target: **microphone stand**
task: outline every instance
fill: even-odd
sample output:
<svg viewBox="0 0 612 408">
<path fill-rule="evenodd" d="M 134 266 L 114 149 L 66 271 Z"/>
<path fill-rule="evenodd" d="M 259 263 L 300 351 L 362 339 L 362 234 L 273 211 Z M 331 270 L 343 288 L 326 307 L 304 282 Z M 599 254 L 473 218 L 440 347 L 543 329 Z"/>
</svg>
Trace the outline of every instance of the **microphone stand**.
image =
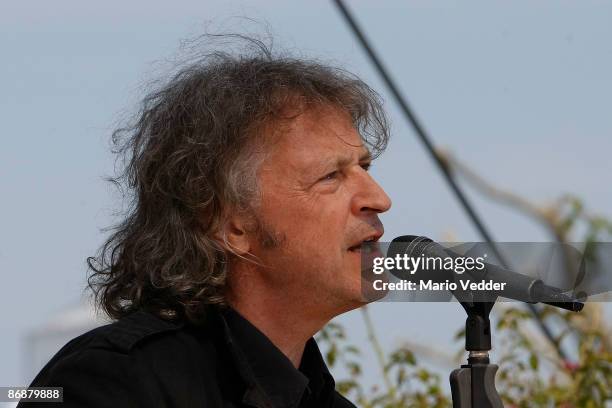
<svg viewBox="0 0 612 408">
<path fill-rule="evenodd" d="M 496 299 L 492 301 L 459 301 L 467 313 L 465 336 L 465 349 L 469 352 L 467 364 L 462 365 L 451 373 L 450 380 L 453 408 L 503 408 L 503 403 L 495 387 L 495 377 L 498 367 L 494 364 L 490 364 L 489 355 L 491 348 L 491 328 L 489 316 Z M 549 305 L 576 312 L 580 311 L 584 304 L 566 297 L 558 295 L 559 301 L 543 302 Z"/>
<path fill-rule="evenodd" d="M 465 328 L 466 343 L 465 348 L 469 353 L 468 362 L 452 372 L 450 378 L 453 408 L 503 408 L 502 401 L 495 387 L 495 375 L 499 366 L 489 363 L 489 352 L 491 348 L 491 329 L 489 315 L 495 302 L 460 302 L 468 315 Z"/>
</svg>

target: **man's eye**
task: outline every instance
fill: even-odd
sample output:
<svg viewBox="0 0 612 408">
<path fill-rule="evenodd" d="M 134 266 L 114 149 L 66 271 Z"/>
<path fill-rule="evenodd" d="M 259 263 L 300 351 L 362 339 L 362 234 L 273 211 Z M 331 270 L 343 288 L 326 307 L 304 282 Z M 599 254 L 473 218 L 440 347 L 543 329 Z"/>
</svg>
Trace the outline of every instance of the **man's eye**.
<svg viewBox="0 0 612 408">
<path fill-rule="evenodd" d="M 321 180 L 323 181 L 336 179 L 338 175 L 338 171 L 334 171 L 330 173 L 329 173 L 322 178 Z"/>
<path fill-rule="evenodd" d="M 370 170 L 372 165 L 371 163 L 364 163 L 360 165 L 362 166 L 361 167 L 366 171 Z"/>
</svg>

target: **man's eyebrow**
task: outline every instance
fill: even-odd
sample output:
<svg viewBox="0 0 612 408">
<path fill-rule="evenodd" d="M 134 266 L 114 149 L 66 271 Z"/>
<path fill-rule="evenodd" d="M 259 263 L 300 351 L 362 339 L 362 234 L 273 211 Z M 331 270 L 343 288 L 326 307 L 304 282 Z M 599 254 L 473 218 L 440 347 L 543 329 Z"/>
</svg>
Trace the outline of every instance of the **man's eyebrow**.
<svg viewBox="0 0 612 408">
<path fill-rule="evenodd" d="M 327 162 L 327 166 L 337 166 L 338 168 L 342 168 L 346 167 L 352 163 L 354 159 L 349 156 L 344 156 L 334 160 Z M 372 156 L 370 151 L 366 150 L 361 155 L 358 160 L 359 163 L 368 162 L 372 161 Z"/>
</svg>

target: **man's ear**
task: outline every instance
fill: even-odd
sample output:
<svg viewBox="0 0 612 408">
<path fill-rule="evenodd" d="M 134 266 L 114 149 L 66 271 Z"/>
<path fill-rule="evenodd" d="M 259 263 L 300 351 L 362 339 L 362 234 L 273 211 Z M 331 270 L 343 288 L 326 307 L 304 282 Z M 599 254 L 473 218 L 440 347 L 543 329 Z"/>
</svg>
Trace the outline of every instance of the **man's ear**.
<svg viewBox="0 0 612 408">
<path fill-rule="evenodd" d="M 233 215 L 235 216 L 228 217 L 220 227 L 215 236 L 220 243 L 227 250 L 240 256 L 243 256 L 250 253 L 251 249 L 252 221 L 241 215 Z"/>
</svg>

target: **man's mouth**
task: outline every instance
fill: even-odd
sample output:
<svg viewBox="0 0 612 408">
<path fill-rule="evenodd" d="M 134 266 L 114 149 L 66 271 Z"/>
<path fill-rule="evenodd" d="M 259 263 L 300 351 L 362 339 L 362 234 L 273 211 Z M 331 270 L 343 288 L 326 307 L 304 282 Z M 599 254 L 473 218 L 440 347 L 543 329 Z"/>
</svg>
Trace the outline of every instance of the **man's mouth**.
<svg viewBox="0 0 612 408">
<path fill-rule="evenodd" d="M 356 253 L 367 253 L 372 252 L 378 247 L 373 243 L 376 243 L 382 234 L 376 234 L 366 238 L 359 243 L 348 248 L 348 251 Z"/>
</svg>

